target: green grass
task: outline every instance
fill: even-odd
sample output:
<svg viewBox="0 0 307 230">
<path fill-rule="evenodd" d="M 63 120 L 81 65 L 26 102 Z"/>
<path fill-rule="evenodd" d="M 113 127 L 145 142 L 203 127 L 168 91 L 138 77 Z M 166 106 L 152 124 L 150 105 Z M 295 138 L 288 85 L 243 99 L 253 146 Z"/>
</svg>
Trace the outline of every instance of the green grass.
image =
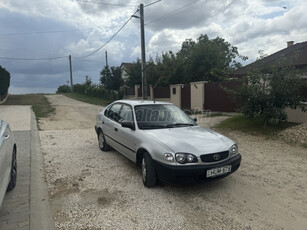
<svg viewBox="0 0 307 230">
<path fill-rule="evenodd" d="M 31 105 L 37 119 L 41 118 L 42 117 L 49 117 L 54 111 L 55 110 L 51 105 L 47 99 L 43 94 L 26 94 L 24 95 L 9 95 L 8 99 L 7 100 L 3 105 Z"/>
<path fill-rule="evenodd" d="M 112 102 L 111 100 L 102 99 L 102 98 L 93 97 L 81 94 L 75 93 L 66 93 L 62 95 L 64 95 L 70 98 L 80 101 L 92 104 L 97 105 L 105 106 Z"/>
<path fill-rule="evenodd" d="M 227 116 L 227 114 L 224 114 L 220 112 L 217 112 L 213 113 L 209 113 L 203 117 L 212 117 L 223 116 Z"/>
<path fill-rule="evenodd" d="M 302 147 L 307 149 L 307 143 L 303 143 L 305 144 L 301 144 Z"/>
<path fill-rule="evenodd" d="M 264 126 L 263 122 L 262 120 L 256 119 L 252 120 L 247 117 L 243 115 L 237 115 L 232 117 L 231 117 L 223 121 L 215 127 L 219 129 L 232 130 L 236 130 L 252 134 L 258 134 L 265 135 L 269 137 L 289 127 L 291 127 L 297 125 L 296 123 L 281 123 L 277 125 L 272 125 Z"/>
</svg>

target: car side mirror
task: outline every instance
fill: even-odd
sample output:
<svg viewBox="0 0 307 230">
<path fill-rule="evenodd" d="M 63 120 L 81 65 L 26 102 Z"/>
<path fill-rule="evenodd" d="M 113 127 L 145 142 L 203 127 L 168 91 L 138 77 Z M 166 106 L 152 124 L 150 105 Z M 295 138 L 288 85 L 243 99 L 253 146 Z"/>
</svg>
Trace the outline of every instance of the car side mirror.
<svg viewBox="0 0 307 230">
<path fill-rule="evenodd" d="M 197 118 L 194 118 L 193 121 L 196 122 L 197 122 Z"/>
<path fill-rule="evenodd" d="M 134 123 L 128 121 L 124 121 L 121 123 L 122 127 L 132 129 L 130 130 L 135 130 L 135 126 Z"/>
</svg>

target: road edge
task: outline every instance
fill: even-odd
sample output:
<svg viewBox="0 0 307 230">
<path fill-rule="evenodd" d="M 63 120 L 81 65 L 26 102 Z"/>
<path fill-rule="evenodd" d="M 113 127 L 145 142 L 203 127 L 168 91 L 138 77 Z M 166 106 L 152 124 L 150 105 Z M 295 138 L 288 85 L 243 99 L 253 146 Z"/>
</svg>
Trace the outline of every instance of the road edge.
<svg viewBox="0 0 307 230">
<path fill-rule="evenodd" d="M 31 157 L 30 162 L 31 166 L 30 191 L 30 230 L 54 230 L 55 228 L 51 207 L 49 202 L 48 189 L 44 174 L 45 173 L 44 168 L 43 156 L 41 150 L 39 134 L 37 125 L 36 116 L 31 108 Z"/>
</svg>

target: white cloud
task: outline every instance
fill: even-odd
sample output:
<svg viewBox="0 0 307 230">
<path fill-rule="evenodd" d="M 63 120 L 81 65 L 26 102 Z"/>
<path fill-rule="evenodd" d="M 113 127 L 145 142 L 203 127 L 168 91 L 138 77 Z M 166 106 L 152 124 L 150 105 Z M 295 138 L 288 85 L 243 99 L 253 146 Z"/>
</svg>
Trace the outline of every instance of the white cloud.
<svg viewBox="0 0 307 230">
<path fill-rule="evenodd" d="M 138 0 L 125 0 L 126 7 L 119 7 L 96 4 L 83 3 L 72 0 L 20 0 L 16 1 L 8 0 L 0 0 L 0 18 L 7 23 L 0 23 L 0 30 L 2 34 L 9 33 L 76 29 L 93 29 L 70 33 L 35 34 L 20 36 L 0 36 L 0 50 L 3 56 L 16 57 L 40 57 L 73 55 L 73 75 L 77 82 L 84 82 L 84 75 L 89 75 L 95 81 L 99 81 L 99 72 L 104 67 L 105 59 L 105 50 L 109 51 L 109 65 L 119 65 L 123 62 L 135 61 L 140 55 L 140 37 L 139 20 L 134 18 L 129 23 L 108 45 L 95 54 L 84 60 L 76 59 L 94 51 L 108 40 L 123 24 L 137 8 Z M 209 38 L 222 37 L 233 45 L 238 47 L 240 53 L 249 57 L 252 62 L 258 55 L 258 50 L 262 50 L 268 55 L 286 47 L 286 41 L 291 40 L 298 42 L 306 41 L 307 35 L 307 4 L 305 0 L 227 0 L 223 1 L 209 0 L 188 1 L 184 0 L 165 0 L 145 8 L 146 34 L 146 45 L 147 58 L 171 50 L 176 53 L 185 39 L 191 38 L 195 40 L 202 34 L 207 34 Z M 51 62 L 20 62 L 4 61 L 0 63 L 12 73 L 12 89 L 26 92 L 24 84 L 35 92 L 39 89 L 44 89 L 43 84 L 47 87 L 46 91 L 56 75 L 66 77 L 57 77 L 56 84 L 65 84 L 69 71 L 67 58 Z M 42 84 L 31 87 L 30 83 L 34 75 L 37 80 L 42 79 Z M 123 3 L 123 0 L 115 0 L 111 3 Z M 144 5 L 153 2 L 149 0 L 145 0 Z"/>
</svg>

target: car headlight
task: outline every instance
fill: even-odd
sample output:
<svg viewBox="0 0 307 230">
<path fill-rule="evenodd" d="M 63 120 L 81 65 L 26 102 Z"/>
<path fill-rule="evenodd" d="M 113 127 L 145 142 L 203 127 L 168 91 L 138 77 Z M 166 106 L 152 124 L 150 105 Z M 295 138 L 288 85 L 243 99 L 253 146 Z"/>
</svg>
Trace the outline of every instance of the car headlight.
<svg viewBox="0 0 307 230">
<path fill-rule="evenodd" d="M 238 153 L 238 147 L 235 143 L 234 146 L 233 144 L 229 150 L 230 156 L 232 156 Z"/>
<path fill-rule="evenodd" d="M 195 155 L 188 153 L 176 153 L 175 156 L 177 162 L 181 164 L 191 163 L 195 163 L 198 162 L 197 157 Z"/>
<path fill-rule="evenodd" d="M 174 158 L 172 154 L 170 153 L 165 153 L 164 155 L 167 161 L 173 162 L 174 160 Z"/>
</svg>

